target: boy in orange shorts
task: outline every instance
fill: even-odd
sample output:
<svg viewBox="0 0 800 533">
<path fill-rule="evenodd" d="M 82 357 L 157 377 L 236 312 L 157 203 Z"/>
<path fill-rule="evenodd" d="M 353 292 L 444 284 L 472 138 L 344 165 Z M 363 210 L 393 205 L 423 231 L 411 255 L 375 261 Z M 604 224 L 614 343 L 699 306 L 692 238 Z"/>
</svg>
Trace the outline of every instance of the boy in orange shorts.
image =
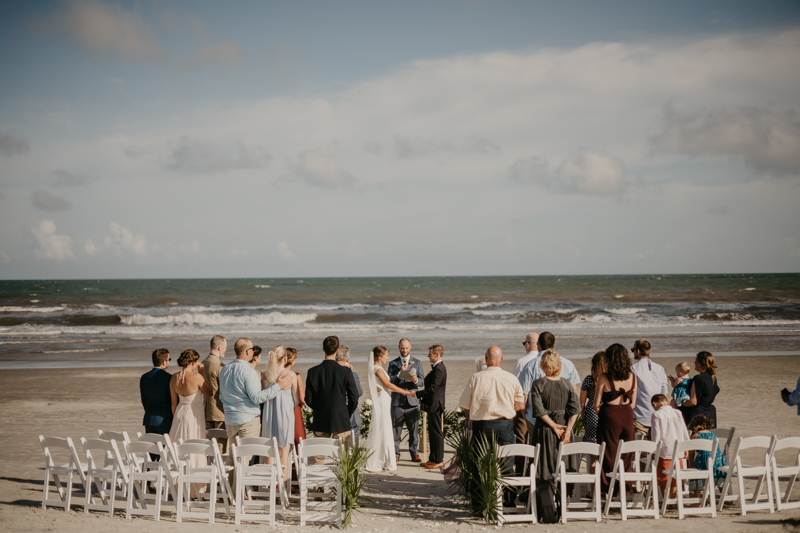
<svg viewBox="0 0 800 533">
<path fill-rule="evenodd" d="M 673 459 L 672 455 L 676 441 L 688 441 L 690 437 L 681 413 L 670 406 L 668 398 L 663 393 L 652 396 L 651 403 L 654 410 L 651 420 L 651 439 L 658 444 L 658 451 L 659 457 L 657 467 L 657 483 L 664 490 L 666 486 L 668 474 Z M 673 485 L 670 490 L 669 498 L 675 498 L 677 491 L 677 486 Z"/>
</svg>

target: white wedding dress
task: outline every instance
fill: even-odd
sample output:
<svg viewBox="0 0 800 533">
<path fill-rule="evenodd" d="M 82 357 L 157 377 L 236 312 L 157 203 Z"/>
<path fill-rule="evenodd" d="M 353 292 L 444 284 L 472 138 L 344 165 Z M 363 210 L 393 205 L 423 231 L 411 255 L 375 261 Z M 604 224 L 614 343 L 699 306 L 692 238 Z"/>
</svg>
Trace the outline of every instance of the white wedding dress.
<svg viewBox="0 0 800 533">
<path fill-rule="evenodd" d="M 382 367 L 374 365 L 372 353 L 368 361 L 368 381 L 370 393 L 373 402 L 371 423 L 365 449 L 372 454 L 368 459 L 365 465 L 366 471 L 375 472 L 386 470 L 392 471 L 397 470 L 391 414 L 391 397 L 376 376 L 376 372 L 384 372 Z"/>
</svg>

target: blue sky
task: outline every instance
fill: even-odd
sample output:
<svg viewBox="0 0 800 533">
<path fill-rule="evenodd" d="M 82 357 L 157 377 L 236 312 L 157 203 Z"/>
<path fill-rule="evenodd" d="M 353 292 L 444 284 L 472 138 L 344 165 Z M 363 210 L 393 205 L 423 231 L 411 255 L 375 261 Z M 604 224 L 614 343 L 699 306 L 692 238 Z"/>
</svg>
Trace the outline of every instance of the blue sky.
<svg viewBox="0 0 800 533">
<path fill-rule="evenodd" d="M 0 259 L 0 278 L 303 276 L 725 272 L 800 271 L 800 5 L 796 2 L 527 2 L 494 1 L 390 2 L 107 2 L 85 1 L 4 3 L 0 8 Z"/>
</svg>

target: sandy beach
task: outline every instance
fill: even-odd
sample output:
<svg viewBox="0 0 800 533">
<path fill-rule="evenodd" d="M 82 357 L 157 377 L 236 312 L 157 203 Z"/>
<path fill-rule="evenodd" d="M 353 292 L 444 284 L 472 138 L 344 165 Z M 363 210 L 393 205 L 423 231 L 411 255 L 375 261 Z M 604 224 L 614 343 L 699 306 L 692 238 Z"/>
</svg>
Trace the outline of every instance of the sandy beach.
<svg viewBox="0 0 800 533">
<path fill-rule="evenodd" d="M 139 531 L 143 527 L 155 531 L 190 531 L 203 522 L 176 523 L 172 514 L 165 514 L 160 524 L 148 519 L 124 520 L 124 504 L 120 503 L 113 519 L 96 511 L 85 515 L 80 507 L 68 513 L 57 509 L 41 510 L 43 455 L 37 439 L 39 434 L 74 438 L 97 436 L 98 429 L 127 431 L 132 434 L 143 430 L 138 385 L 141 369 L 116 368 L 112 369 L 72 369 L 51 371 L 5 370 L 0 374 L 0 448 L 4 452 L 0 458 L 0 529 L 7 531 L 59 531 L 77 533 L 91 528 L 106 531 Z M 794 356 L 718 357 L 720 392 L 715 403 L 721 427 L 735 426 L 738 436 L 775 435 L 779 437 L 800 436 L 800 420 L 795 409 L 781 403 L 778 392 L 784 387 L 792 388 L 800 371 L 800 357 Z M 351 530 L 357 532 L 420 531 L 455 532 L 467 528 L 479 531 L 492 527 L 467 517 L 438 472 L 424 471 L 408 460 L 408 451 L 404 451 L 396 473 L 371 476 L 368 495 L 376 501 L 356 514 Z M 679 523 L 674 512 L 659 520 L 656 526 L 685 531 L 775 531 L 798 530 L 800 510 L 776 513 L 752 512 L 743 518 L 732 504 L 715 519 L 691 517 Z M 630 519 L 626 522 L 613 515 L 599 524 L 587 521 L 572 521 L 565 525 L 533 525 L 540 531 L 637 531 L 652 524 L 646 519 Z M 446 361 L 448 372 L 447 406 L 454 407 L 468 378 L 475 370 L 471 361 Z M 219 513 L 215 528 L 243 532 L 265 526 L 246 523 L 236 526 Z M 307 526 L 300 529 L 296 504 L 287 523 L 278 522 L 277 529 L 311 531 L 329 526 Z M 678 359 L 654 357 L 670 373 Z M 589 371 L 589 360 L 574 361 L 582 377 Z M 303 376 L 311 365 L 305 364 L 296 368 Z M 531 525 L 507 525 L 503 528 L 520 529 Z M 509 371 L 514 361 L 509 359 L 502 364 Z"/>
</svg>

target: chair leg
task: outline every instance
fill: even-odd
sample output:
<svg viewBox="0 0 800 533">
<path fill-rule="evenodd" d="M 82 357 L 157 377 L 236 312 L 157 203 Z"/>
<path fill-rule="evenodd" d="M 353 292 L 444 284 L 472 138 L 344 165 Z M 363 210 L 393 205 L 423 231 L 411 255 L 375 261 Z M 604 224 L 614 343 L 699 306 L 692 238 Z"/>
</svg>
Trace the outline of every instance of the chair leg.
<svg viewBox="0 0 800 533">
<path fill-rule="evenodd" d="M 678 509 L 679 519 L 684 519 L 683 492 L 683 485 L 682 480 L 679 476 L 676 480 L 677 492 L 676 497 L 677 495 L 677 500 L 676 504 Z"/>
<path fill-rule="evenodd" d="M 620 479 L 619 488 L 620 498 L 621 516 L 623 521 L 627 521 L 627 504 L 626 485 L 624 481 L 624 475 L 621 475 Z"/>
<path fill-rule="evenodd" d="M 176 511 L 176 522 L 182 522 L 183 506 L 183 500 L 184 484 L 183 480 L 179 478 L 178 483 L 177 492 Z"/>
<path fill-rule="evenodd" d="M 738 486 L 739 492 L 739 501 L 741 513 L 741 517 L 746 515 L 746 509 L 747 505 L 744 485 L 744 481 L 743 476 L 737 475 Z M 737 474 L 741 474 L 738 471 Z"/>
<path fill-rule="evenodd" d="M 155 514 L 154 521 L 160 521 L 161 507 L 161 502 L 163 486 L 163 476 L 159 474 L 156 484 L 155 507 Z"/>
<path fill-rule="evenodd" d="M 65 501 L 65 511 L 69 511 L 71 506 L 72 489 L 73 483 L 73 475 L 70 473 L 68 476 L 66 485 L 67 485 L 66 489 L 66 493 L 64 501 Z"/>
<path fill-rule="evenodd" d="M 566 497 L 567 485 L 565 481 L 565 469 L 562 461 L 560 468 L 560 489 L 561 507 L 562 523 L 566 524 L 567 520 L 567 501 Z"/>
</svg>

